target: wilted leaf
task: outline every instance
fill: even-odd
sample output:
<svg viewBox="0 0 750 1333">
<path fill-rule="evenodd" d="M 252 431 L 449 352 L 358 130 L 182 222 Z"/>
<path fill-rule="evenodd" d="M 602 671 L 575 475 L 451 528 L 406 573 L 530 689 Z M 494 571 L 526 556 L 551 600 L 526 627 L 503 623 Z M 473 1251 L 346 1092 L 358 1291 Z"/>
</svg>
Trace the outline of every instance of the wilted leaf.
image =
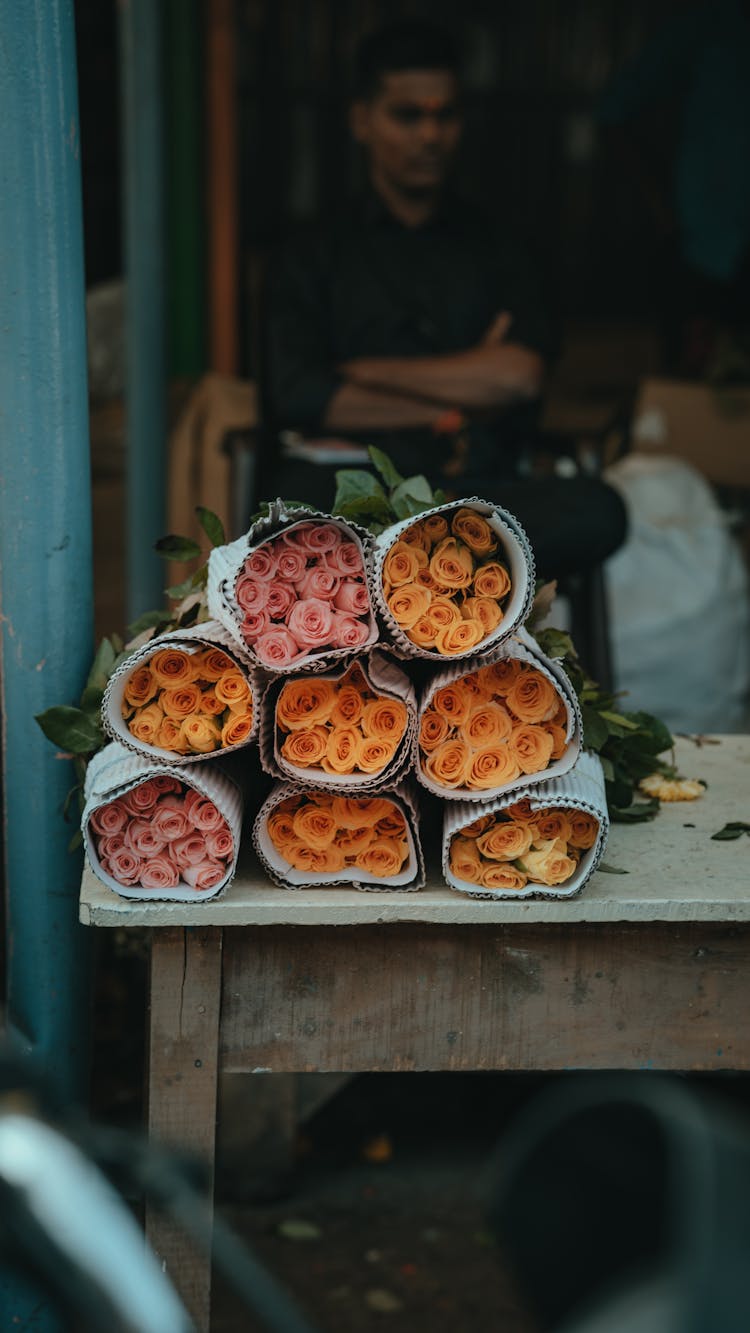
<svg viewBox="0 0 750 1333">
<path fill-rule="evenodd" d="M 604 873 L 619 875 L 629 874 L 629 871 L 625 869 L 615 867 L 603 861 L 598 864 L 597 870 Z"/>
<path fill-rule="evenodd" d="M 182 563 L 187 562 L 201 555 L 201 547 L 190 538 L 173 534 L 170 534 L 159 539 L 154 546 L 155 551 L 165 559 Z"/>
<path fill-rule="evenodd" d="M 54 744 L 70 754 L 85 754 L 96 750 L 101 746 L 103 738 L 101 729 L 90 714 L 78 708 L 58 705 L 36 715 L 35 719 L 46 737 Z"/>
</svg>

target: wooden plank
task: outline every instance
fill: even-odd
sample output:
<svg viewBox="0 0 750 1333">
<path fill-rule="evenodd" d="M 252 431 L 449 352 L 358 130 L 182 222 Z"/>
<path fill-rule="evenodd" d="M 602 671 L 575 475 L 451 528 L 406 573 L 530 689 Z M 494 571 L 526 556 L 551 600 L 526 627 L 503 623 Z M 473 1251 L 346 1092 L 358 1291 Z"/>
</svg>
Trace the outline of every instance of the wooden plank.
<svg viewBox="0 0 750 1333">
<path fill-rule="evenodd" d="M 151 958 L 149 1064 L 149 1136 L 200 1157 L 208 1164 L 212 1199 L 218 1064 L 217 1058 L 221 977 L 222 931 L 212 927 L 192 930 L 174 929 L 153 932 Z M 184 1300 L 200 1333 L 208 1332 L 210 1304 L 210 1256 L 154 1210 L 147 1209 L 147 1232 L 149 1240 Z"/>
<path fill-rule="evenodd" d="M 750 972 L 750 927 L 701 926 L 458 927 L 442 928 L 411 925 L 330 930 L 236 929 L 226 936 L 221 1034 L 221 1062 L 223 1070 L 310 1071 L 622 1068 L 626 1069 L 750 1069 L 746 978 Z"/>
</svg>

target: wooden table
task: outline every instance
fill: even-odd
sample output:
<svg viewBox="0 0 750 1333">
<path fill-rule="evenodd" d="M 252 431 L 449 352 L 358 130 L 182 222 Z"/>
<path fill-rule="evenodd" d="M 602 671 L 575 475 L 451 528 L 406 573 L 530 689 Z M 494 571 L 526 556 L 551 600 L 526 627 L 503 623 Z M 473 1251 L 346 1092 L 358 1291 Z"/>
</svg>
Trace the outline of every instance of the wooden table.
<svg viewBox="0 0 750 1333">
<path fill-rule="evenodd" d="M 163 1140 L 189 1147 L 213 1163 L 218 1073 L 224 1072 L 591 1069 L 750 1070 L 747 979 L 750 975 L 750 840 L 713 841 L 710 836 L 730 820 L 750 820 L 750 737 L 723 737 L 720 744 L 678 743 L 681 771 L 708 782 L 707 794 L 697 802 L 668 805 L 650 825 L 614 827 L 605 860 L 628 875 L 598 872 L 575 900 L 481 902 L 449 892 L 433 872 L 423 892 L 362 893 L 348 890 L 279 891 L 249 858 L 223 898 L 193 905 L 133 902 L 119 898 L 86 870 L 81 889 L 81 921 L 96 927 L 151 926 L 149 1130 Z M 149 1233 L 202 1329 L 209 1328 L 210 1265 L 168 1228 L 152 1218 Z"/>
</svg>

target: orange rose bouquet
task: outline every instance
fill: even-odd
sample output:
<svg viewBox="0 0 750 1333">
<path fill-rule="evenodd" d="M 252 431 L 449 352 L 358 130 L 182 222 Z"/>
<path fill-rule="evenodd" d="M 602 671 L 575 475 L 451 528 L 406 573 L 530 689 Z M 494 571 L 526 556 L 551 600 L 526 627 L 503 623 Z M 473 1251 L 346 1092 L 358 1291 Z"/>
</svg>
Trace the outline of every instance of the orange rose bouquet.
<svg viewBox="0 0 750 1333">
<path fill-rule="evenodd" d="M 236 867 L 242 819 L 242 799 L 236 784 L 212 766 L 199 774 L 191 769 L 189 780 L 182 769 L 154 764 L 112 742 L 92 759 L 86 774 L 86 801 L 81 825 L 87 857 L 97 877 L 123 897 L 189 901 L 213 897 L 227 885 Z"/>
<path fill-rule="evenodd" d="M 608 830 L 603 772 L 598 758 L 584 753 L 575 769 L 563 778 L 551 780 L 541 786 L 486 804 L 479 815 L 467 805 L 446 809 L 443 848 L 443 870 L 449 886 L 476 897 L 525 897 L 542 893 L 567 897 L 578 891 L 593 872 L 602 855 Z"/>
<path fill-rule="evenodd" d="M 272 682 L 264 699 L 264 718 L 260 739 L 261 760 L 267 772 L 328 790 L 363 790 L 385 781 L 392 782 L 411 763 L 411 743 L 416 723 L 416 700 L 414 689 L 405 673 L 377 649 L 342 671 L 321 676 L 298 676 Z"/>
<path fill-rule="evenodd" d="M 571 770 L 580 751 L 580 719 L 574 690 L 561 668 L 515 641 L 502 654 L 467 673 L 444 672 L 427 686 L 420 708 L 416 746 L 418 780 L 433 793 L 447 799 L 487 800 L 512 786 L 536 782 Z"/>
<path fill-rule="evenodd" d="M 377 588 L 382 612 L 395 643 L 409 656 L 462 658 L 470 656 L 508 637 L 527 615 L 533 593 L 533 559 L 525 535 L 514 518 L 498 507 L 480 500 L 467 500 L 435 509 L 388 529 L 378 537 L 376 547 Z"/>
<path fill-rule="evenodd" d="M 418 889 L 424 882 L 423 861 L 416 830 L 416 809 L 406 788 L 386 789 L 377 795 L 343 796 L 316 790 L 296 790 L 279 783 L 261 808 L 254 826 L 254 843 L 271 877 L 283 887 L 312 887 L 330 884 L 350 884 L 354 887 L 373 887 Z"/>
<path fill-rule="evenodd" d="M 183 762 L 202 759 L 246 745 L 256 735 L 258 712 L 255 672 L 242 662 L 218 623 L 209 623 L 155 638 L 131 655 L 109 681 L 102 705 L 103 724 L 111 736 L 122 743 L 154 758 Z"/>
</svg>

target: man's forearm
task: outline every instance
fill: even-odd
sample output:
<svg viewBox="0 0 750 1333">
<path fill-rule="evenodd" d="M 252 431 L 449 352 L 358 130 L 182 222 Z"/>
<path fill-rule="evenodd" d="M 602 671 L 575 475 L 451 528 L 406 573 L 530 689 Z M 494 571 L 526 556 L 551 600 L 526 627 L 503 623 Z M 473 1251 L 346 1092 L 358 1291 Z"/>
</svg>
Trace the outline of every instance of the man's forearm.
<svg viewBox="0 0 750 1333">
<path fill-rule="evenodd" d="M 502 408 L 514 402 L 539 396 L 543 376 L 543 361 L 537 353 L 519 344 L 505 343 L 500 346 L 482 345 L 463 352 L 422 357 L 391 357 L 361 358 L 346 363 L 339 369 L 351 385 L 407 395 L 412 393 L 445 406 L 455 406 L 469 411 Z"/>
<path fill-rule="evenodd" d="M 354 382 L 346 382 L 339 387 L 330 399 L 322 424 L 330 430 L 341 431 L 408 429 L 432 426 L 444 410 L 438 401 L 434 403 L 396 393 L 369 388 Z"/>
</svg>

